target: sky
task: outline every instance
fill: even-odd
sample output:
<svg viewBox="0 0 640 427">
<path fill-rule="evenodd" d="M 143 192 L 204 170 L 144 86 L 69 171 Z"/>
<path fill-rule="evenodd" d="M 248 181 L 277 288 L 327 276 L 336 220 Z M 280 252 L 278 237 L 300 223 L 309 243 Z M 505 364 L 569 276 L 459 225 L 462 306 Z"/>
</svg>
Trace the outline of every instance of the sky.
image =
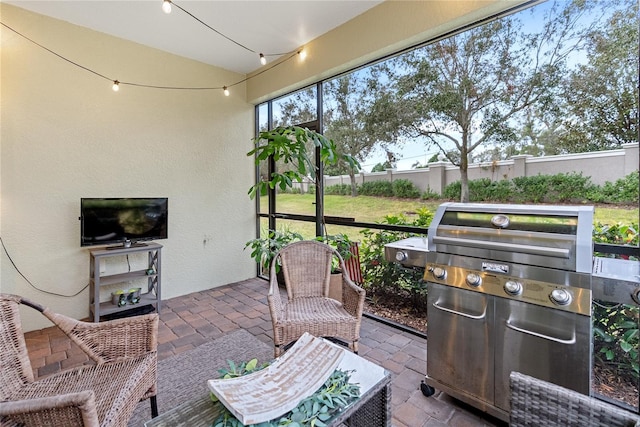
<svg viewBox="0 0 640 427">
<path fill-rule="evenodd" d="M 410 170 L 417 161 L 422 165 L 426 165 L 428 161 L 433 155 L 438 153 L 437 149 L 434 145 L 427 146 L 424 141 L 418 141 L 414 140 L 404 142 L 403 145 L 393 148 L 397 158 L 396 167 L 397 170 Z M 523 29 L 528 32 L 536 32 L 540 30 L 540 23 L 543 19 L 544 13 L 551 9 L 554 0 L 550 0 L 546 2 L 515 14 L 524 24 Z M 361 163 L 362 170 L 368 172 L 378 163 L 383 163 L 387 160 L 387 156 L 384 150 L 377 149 Z M 582 54 L 569 60 L 575 65 L 578 62 L 585 62 L 586 57 Z"/>
</svg>

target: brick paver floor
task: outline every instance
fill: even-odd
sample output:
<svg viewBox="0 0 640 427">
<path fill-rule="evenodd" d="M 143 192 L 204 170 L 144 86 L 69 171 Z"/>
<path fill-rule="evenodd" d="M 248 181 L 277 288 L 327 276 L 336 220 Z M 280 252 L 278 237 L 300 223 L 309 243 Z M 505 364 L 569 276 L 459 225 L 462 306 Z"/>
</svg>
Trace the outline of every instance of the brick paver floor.
<svg viewBox="0 0 640 427">
<path fill-rule="evenodd" d="M 384 367 L 392 373 L 392 406 L 394 427 L 425 427 L 448 426 L 466 427 L 507 425 L 440 392 L 431 397 L 425 397 L 418 388 L 426 370 L 427 343 L 424 338 L 365 316 L 362 323 L 359 355 Z M 252 279 L 179 297 L 163 300 L 158 339 L 159 360 L 191 349 L 234 330 L 245 329 L 264 342 L 272 345 L 272 327 L 266 299 L 267 282 L 261 279 Z M 32 364 L 36 377 L 45 375 L 87 362 L 86 356 L 66 338 L 62 332 L 55 328 L 47 328 L 42 330 L 25 333 Z"/>
</svg>

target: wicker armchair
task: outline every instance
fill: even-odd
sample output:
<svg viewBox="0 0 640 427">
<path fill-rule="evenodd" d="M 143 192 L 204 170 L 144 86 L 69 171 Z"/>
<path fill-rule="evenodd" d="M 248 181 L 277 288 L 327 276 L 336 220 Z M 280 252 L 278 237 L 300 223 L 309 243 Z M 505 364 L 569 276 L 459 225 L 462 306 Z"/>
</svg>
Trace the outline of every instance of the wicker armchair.
<svg viewBox="0 0 640 427">
<path fill-rule="evenodd" d="M 346 272 L 344 261 L 337 251 L 328 245 L 317 241 L 301 241 L 288 244 L 275 256 L 271 266 L 270 285 L 268 300 L 273 326 L 274 351 L 276 358 L 280 355 L 284 346 L 295 341 L 305 332 L 321 337 L 334 337 L 348 342 L 351 349 L 357 354 L 359 336 L 365 296 L 365 291 L 353 283 Z M 328 297 L 332 257 L 337 257 L 342 273 L 342 303 Z M 280 294 L 275 267 L 279 259 L 288 296 L 288 301 L 283 301 Z"/>
<path fill-rule="evenodd" d="M 553 427 L 557 426 L 570 427 L 613 427 L 640 426 L 640 417 L 636 414 L 605 402 L 545 381 L 516 372 L 512 372 L 510 377 L 511 399 L 510 426 L 515 427 L 529 426 L 534 427 Z"/>
<path fill-rule="evenodd" d="M 126 426 L 131 415 L 140 400 L 151 398 L 152 415 L 157 417 L 156 383 L 158 314 L 151 314 L 99 323 L 81 322 L 56 313 L 40 305 L 15 295 L 0 294 L 0 426 Z M 64 371 L 35 381 L 29 359 L 19 317 L 19 304 L 23 304 L 39 311 L 56 325 L 92 359 L 95 363 Z"/>
</svg>

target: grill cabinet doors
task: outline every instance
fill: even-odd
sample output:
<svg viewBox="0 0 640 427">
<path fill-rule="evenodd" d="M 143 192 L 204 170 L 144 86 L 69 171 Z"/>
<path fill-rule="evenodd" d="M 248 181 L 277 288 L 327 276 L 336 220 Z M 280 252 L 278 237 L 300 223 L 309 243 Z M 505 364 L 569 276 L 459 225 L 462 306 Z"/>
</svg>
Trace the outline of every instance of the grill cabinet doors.
<svg viewBox="0 0 640 427">
<path fill-rule="evenodd" d="M 492 296 L 441 285 L 430 282 L 428 292 L 428 333 L 427 376 L 439 382 L 464 391 L 491 405 L 494 399 L 494 335 L 493 331 L 494 307 Z"/>
</svg>

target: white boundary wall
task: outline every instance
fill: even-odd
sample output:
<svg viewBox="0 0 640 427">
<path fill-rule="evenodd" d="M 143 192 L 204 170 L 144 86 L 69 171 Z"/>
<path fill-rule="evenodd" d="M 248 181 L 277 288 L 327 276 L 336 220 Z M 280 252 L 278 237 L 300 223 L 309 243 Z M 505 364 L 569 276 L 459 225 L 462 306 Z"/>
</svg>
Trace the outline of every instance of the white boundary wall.
<svg viewBox="0 0 640 427">
<path fill-rule="evenodd" d="M 539 157 L 534 157 L 530 155 L 519 155 L 507 160 L 469 165 L 468 172 L 469 181 L 488 177 L 491 181 L 510 180 L 516 177 L 544 175 L 553 175 L 561 173 L 580 173 L 584 176 L 590 177 L 592 183 L 602 185 L 606 182 L 613 182 L 639 169 L 640 160 L 638 143 L 623 144 L 622 149 L 595 152 Z M 442 194 L 445 187 L 450 184 L 460 180 L 460 173 L 458 167 L 446 162 L 429 163 L 427 168 L 402 171 L 389 169 L 385 172 L 361 173 L 356 176 L 357 184 L 382 180 L 393 181 L 399 179 L 405 179 L 413 182 L 422 192 L 429 190 L 438 194 Z M 325 186 L 351 183 L 348 175 L 340 176 L 324 176 Z"/>
</svg>

